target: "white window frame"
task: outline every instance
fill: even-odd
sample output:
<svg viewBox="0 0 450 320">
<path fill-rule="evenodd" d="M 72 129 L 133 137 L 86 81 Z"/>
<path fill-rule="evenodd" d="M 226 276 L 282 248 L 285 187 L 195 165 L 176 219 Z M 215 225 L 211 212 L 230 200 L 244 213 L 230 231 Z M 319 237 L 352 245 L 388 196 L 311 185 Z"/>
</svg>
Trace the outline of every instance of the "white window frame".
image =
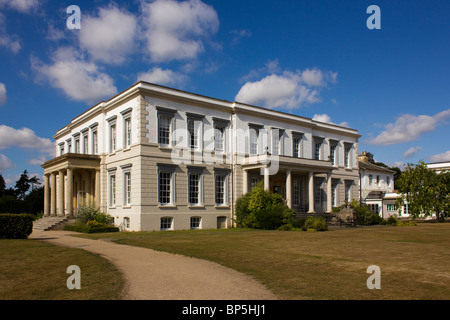
<svg viewBox="0 0 450 320">
<path fill-rule="evenodd" d="M 92 142 L 93 150 L 93 154 L 98 154 L 98 133 L 97 129 L 96 129 L 92 131 Z"/>
<path fill-rule="evenodd" d="M 205 116 L 197 114 L 186 112 L 186 116 L 187 120 L 186 124 L 187 128 L 187 145 L 190 151 L 199 151 L 203 149 L 203 120 Z"/>
<path fill-rule="evenodd" d="M 123 224 L 126 230 L 130 229 L 130 218 L 128 217 L 123 217 Z"/>
<path fill-rule="evenodd" d="M 158 202 L 159 206 L 174 206 L 176 201 L 175 194 L 176 194 L 175 185 L 175 174 L 176 176 L 175 170 L 176 170 L 174 166 L 167 165 L 163 164 L 159 164 L 161 165 L 158 165 L 158 182 L 157 180 L 158 192 L 157 196 L 158 198 Z M 169 194 L 168 193 L 169 201 L 170 202 L 162 202 L 161 199 L 161 192 L 163 192 L 161 189 L 161 174 L 169 175 L 168 179 L 166 178 L 164 179 L 168 180 Z M 168 196 L 164 195 L 164 199 Z"/>
<path fill-rule="evenodd" d="M 160 220 L 160 230 L 162 231 L 173 230 L 173 217 L 161 217 Z"/>
<path fill-rule="evenodd" d="M 62 143 L 60 143 L 59 146 L 59 154 L 60 156 L 63 155 L 65 150 L 64 149 L 64 144 L 65 146 L 64 142 Z"/>
<path fill-rule="evenodd" d="M 80 152 L 80 136 L 78 133 L 75 137 L 74 135 L 74 152 L 79 154 Z"/>
<path fill-rule="evenodd" d="M 169 147 L 172 145 L 171 140 L 172 142 L 171 136 L 172 138 L 172 120 L 173 118 L 163 114 L 159 114 L 158 117 L 158 142 L 161 146 L 165 147 Z M 167 129 L 164 125 L 164 128 L 162 127 L 163 123 L 163 120 L 168 122 L 168 127 Z M 167 137 L 161 135 L 162 132 L 166 133 L 166 129 L 167 131 Z"/>
<path fill-rule="evenodd" d="M 68 139 L 67 141 L 66 139 L 67 147 L 67 153 L 70 153 L 72 148 L 72 139 Z"/>
<path fill-rule="evenodd" d="M 128 165 L 122 166 L 123 180 L 123 206 L 126 207 L 130 207 L 132 202 L 132 181 L 131 170 L 131 166 L 129 163 Z"/>
<path fill-rule="evenodd" d="M 216 206 L 228 206 L 229 204 L 229 174 L 228 172 L 218 170 L 218 171 L 215 172 L 214 177 L 214 201 Z M 217 201 L 218 197 L 218 187 L 223 189 L 221 192 L 224 194 L 222 195 L 223 201 L 224 202 L 220 203 Z M 218 180 L 217 182 L 218 177 L 222 177 L 223 181 L 219 182 L 224 184 L 222 186 L 218 186 Z"/>
<path fill-rule="evenodd" d="M 131 147 L 132 141 L 132 108 L 128 108 L 124 110 L 121 113 L 123 120 L 123 149 L 126 149 Z"/>
<path fill-rule="evenodd" d="M 117 187 L 116 170 L 112 171 L 111 171 L 108 176 L 108 194 L 109 196 L 108 203 L 110 207 L 115 207 L 117 202 Z"/>
<path fill-rule="evenodd" d="M 253 156 L 254 155 L 258 155 L 260 152 L 260 130 L 264 128 L 262 125 L 248 123 L 249 129 L 249 135 L 248 133 L 249 141 L 249 147 L 248 152 L 249 150 L 249 155 Z"/>
<path fill-rule="evenodd" d="M 352 151 L 353 145 L 349 143 L 344 143 L 344 167 L 347 168 L 351 168 L 352 166 L 353 159 L 352 158 Z"/>
<path fill-rule="evenodd" d="M 337 152 L 338 148 L 338 143 L 339 142 L 330 140 L 329 143 L 329 144 L 330 159 L 332 166 L 337 166 L 338 164 Z"/>
<path fill-rule="evenodd" d="M 188 202 L 189 206 L 203 206 L 204 199 L 203 198 L 203 194 L 204 194 L 203 190 L 204 168 L 194 167 L 188 167 Z M 191 188 L 195 188 L 197 189 L 197 193 L 196 197 L 198 202 L 194 202 L 190 201 L 194 198 L 193 194 L 193 189 Z M 196 181 L 197 185 L 196 186 L 190 183 L 195 182 L 192 177 L 196 177 Z"/>
<path fill-rule="evenodd" d="M 322 160 L 323 158 L 323 142 L 324 138 L 320 137 L 313 137 L 313 159 L 316 160 Z"/>
<path fill-rule="evenodd" d="M 201 229 L 201 226 L 202 218 L 198 216 L 192 216 L 194 217 L 190 217 L 190 229 L 193 230 Z"/>
<path fill-rule="evenodd" d="M 89 137 L 88 132 L 85 132 L 83 135 L 83 153 L 85 154 L 89 154 Z"/>
<path fill-rule="evenodd" d="M 156 106 L 157 114 L 156 134 L 157 142 L 161 147 L 173 147 L 174 144 L 173 139 L 174 125 L 175 127 L 174 121 L 177 110 L 167 108 L 158 106 Z M 168 143 L 164 143 L 167 141 L 161 142 L 162 141 L 161 130 L 160 132 L 162 122 L 161 119 L 163 118 L 168 120 L 169 127 L 168 130 Z M 164 139 L 165 141 L 165 136 Z"/>
</svg>

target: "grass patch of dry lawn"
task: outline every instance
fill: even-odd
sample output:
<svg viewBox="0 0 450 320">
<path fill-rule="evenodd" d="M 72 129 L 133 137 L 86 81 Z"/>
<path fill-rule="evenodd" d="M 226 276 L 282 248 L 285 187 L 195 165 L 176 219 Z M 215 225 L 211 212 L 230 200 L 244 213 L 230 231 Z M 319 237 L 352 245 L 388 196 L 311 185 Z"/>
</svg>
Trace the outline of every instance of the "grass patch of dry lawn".
<svg viewBox="0 0 450 320">
<path fill-rule="evenodd" d="M 121 273 L 109 262 L 104 258 L 81 249 L 61 247 L 36 240 L 25 239 L 21 240 L 0 240 L 0 300 L 95 300 L 120 299 L 124 282 Z M 80 267 L 81 273 L 81 289 L 69 290 L 66 285 L 66 281 L 71 274 L 66 273 L 67 267 L 71 265 L 76 265 Z"/>
<path fill-rule="evenodd" d="M 321 232 L 266 231 L 235 229 L 156 232 L 118 233 L 107 235 L 97 235 L 88 237 L 114 237 L 118 243 L 139 246 L 210 260 L 252 276 L 277 294 L 279 299 L 450 299 L 450 222 L 441 224 L 421 224 L 414 226 L 367 228 L 349 229 Z M 381 290 L 369 290 L 366 285 L 366 280 L 370 276 L 366 271 L 369 265 L 378 265 L 381 270 Z"/>
</svg>

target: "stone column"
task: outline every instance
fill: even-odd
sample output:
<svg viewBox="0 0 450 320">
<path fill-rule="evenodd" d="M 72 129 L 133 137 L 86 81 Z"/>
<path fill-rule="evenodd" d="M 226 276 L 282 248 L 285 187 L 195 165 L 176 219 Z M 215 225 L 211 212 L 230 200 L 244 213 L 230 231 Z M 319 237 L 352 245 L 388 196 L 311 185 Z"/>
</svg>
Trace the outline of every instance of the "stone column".
<svg viewBox="0 0 450 320">
<path fill-rule="evenodd" d="M 57 173 L 53 172 L 51 174 L 51 186 L 50 205 L 50 216 L 56 216 L 56 174 Z"/>
<path fill-rule="evenodd" d="M 243 194 L 245 194 L 249 191 L 248 188 L 248 172 L 247 170 L 243 170 Z"/>
<path fill-rule="evenodd" d="M 287 169 L 286 174 L 286 196 L 287 206 L 290 208 L 292 208 L 292 179 L 291 170 L 289 169 Z"/>
<path fill-rule="evenodd" d="M 328 173 L 327 176 L 327 208 L 326 212 L 329 213 L 333 212 L 332 211 L 332 177 L 331 173 Z"/>
<path fill-rule="evenodd" d="M 66 215 L 71 216 L 73 215 L 73 171 L 71 168 L 67 168 L 67 177 L 66 196 L 67 206 L 66 211 Z"/>
<path fill-rule="evenodd" d="M 44 177 L 44 216 L 48 217 L 50 214 L 50 187 L 49 182 L 50 184 L 49 174 L 45 174 Z"/>
<path fill-rule="evenodd" d="M 264 169 L 264 190 L 269 191 L 270 187 L 269 180 L 269 168 L 267 167 L 265 168 Z"/>
<path fill-rule="evenodd" d="M 100 170 L 96 170 L 95 173 L 95 188 L 94 201 L 97 208 L 100 207 L 101 202 L 100 191 Z"/>
<path fill-rule="evenodd" d="M 308 180 L 308 186 L 309 204 L 309 208 L 308 213 L 315 213 L 314 204 L 314 175 L 312 171 L 309 171 Z"/>
<path fill-rule="evenodd" d="M 57 212 L 58 216 L 64 216 L 64 170 L 59 170 L 59 176 L 58 174 L 59 180 L 58 186 L 57 201 Z"/>
</svg>

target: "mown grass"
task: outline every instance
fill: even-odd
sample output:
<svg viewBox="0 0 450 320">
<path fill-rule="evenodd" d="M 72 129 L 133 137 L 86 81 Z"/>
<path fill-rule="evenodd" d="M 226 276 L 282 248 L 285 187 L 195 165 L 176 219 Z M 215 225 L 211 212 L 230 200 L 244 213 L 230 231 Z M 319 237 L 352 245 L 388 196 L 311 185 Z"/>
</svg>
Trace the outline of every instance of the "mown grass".
<svg viewBox="0 0 450 320">
<path fill-rule="evenodd" d="M 92 238 L 113 238 L 119 243 L 143 247 L 210 260 L 250 275 L 268 287 L 281 299 L 401 299 L 446 300 L 450 298 L 450 223 L 442 224 L 420 224 L 413 226 L 350 229 L 322 232 L 264 231 L 239 229 L 121 233 L 85 236 Z M 378 265 L 381 270 L 381 290 L 369 290 L 365 284 L 369 276 L 366 272 L 369 265 Z"/>
<path fill-rule="evenodd" d="M 0 240 L 0 300 L 100 300 L 121 299 L 122 291 L 124 283 L 122 274 L 109 262 L 104 258 L 81 249 L 55 246 L 38 240 L 23 239 L 21 240 Z M 81 289 L 68 290 L 66 283 L 71 274 L 65 273 L 69 265 L 76 265 L 80 267 L 81 275 Z"/>
</svg>

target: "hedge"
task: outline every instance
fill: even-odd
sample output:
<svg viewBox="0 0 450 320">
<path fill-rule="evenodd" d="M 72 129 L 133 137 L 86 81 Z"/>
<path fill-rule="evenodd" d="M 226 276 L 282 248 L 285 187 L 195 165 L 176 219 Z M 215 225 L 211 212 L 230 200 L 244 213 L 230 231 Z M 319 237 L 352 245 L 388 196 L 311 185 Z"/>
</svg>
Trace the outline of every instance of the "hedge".
<svg viewBox="0 0 450 320">
<path fill-rule="evenodd" d="M 87 233 L 99 233 L 114 232 L 118 232 L 120 228 L 113 226 L 112 226 L 90 227 L 85 225 L 66 225 L 64 228 L 65 230 L 78 232 Z"/>
<path fill-rule="evenodd" d="M 32 215 L 28 214 L 0 214 L 0 238 L 5 239 L 26 239 L 32 233 L 33 223 L 34 219 Z"/>
</svg>

